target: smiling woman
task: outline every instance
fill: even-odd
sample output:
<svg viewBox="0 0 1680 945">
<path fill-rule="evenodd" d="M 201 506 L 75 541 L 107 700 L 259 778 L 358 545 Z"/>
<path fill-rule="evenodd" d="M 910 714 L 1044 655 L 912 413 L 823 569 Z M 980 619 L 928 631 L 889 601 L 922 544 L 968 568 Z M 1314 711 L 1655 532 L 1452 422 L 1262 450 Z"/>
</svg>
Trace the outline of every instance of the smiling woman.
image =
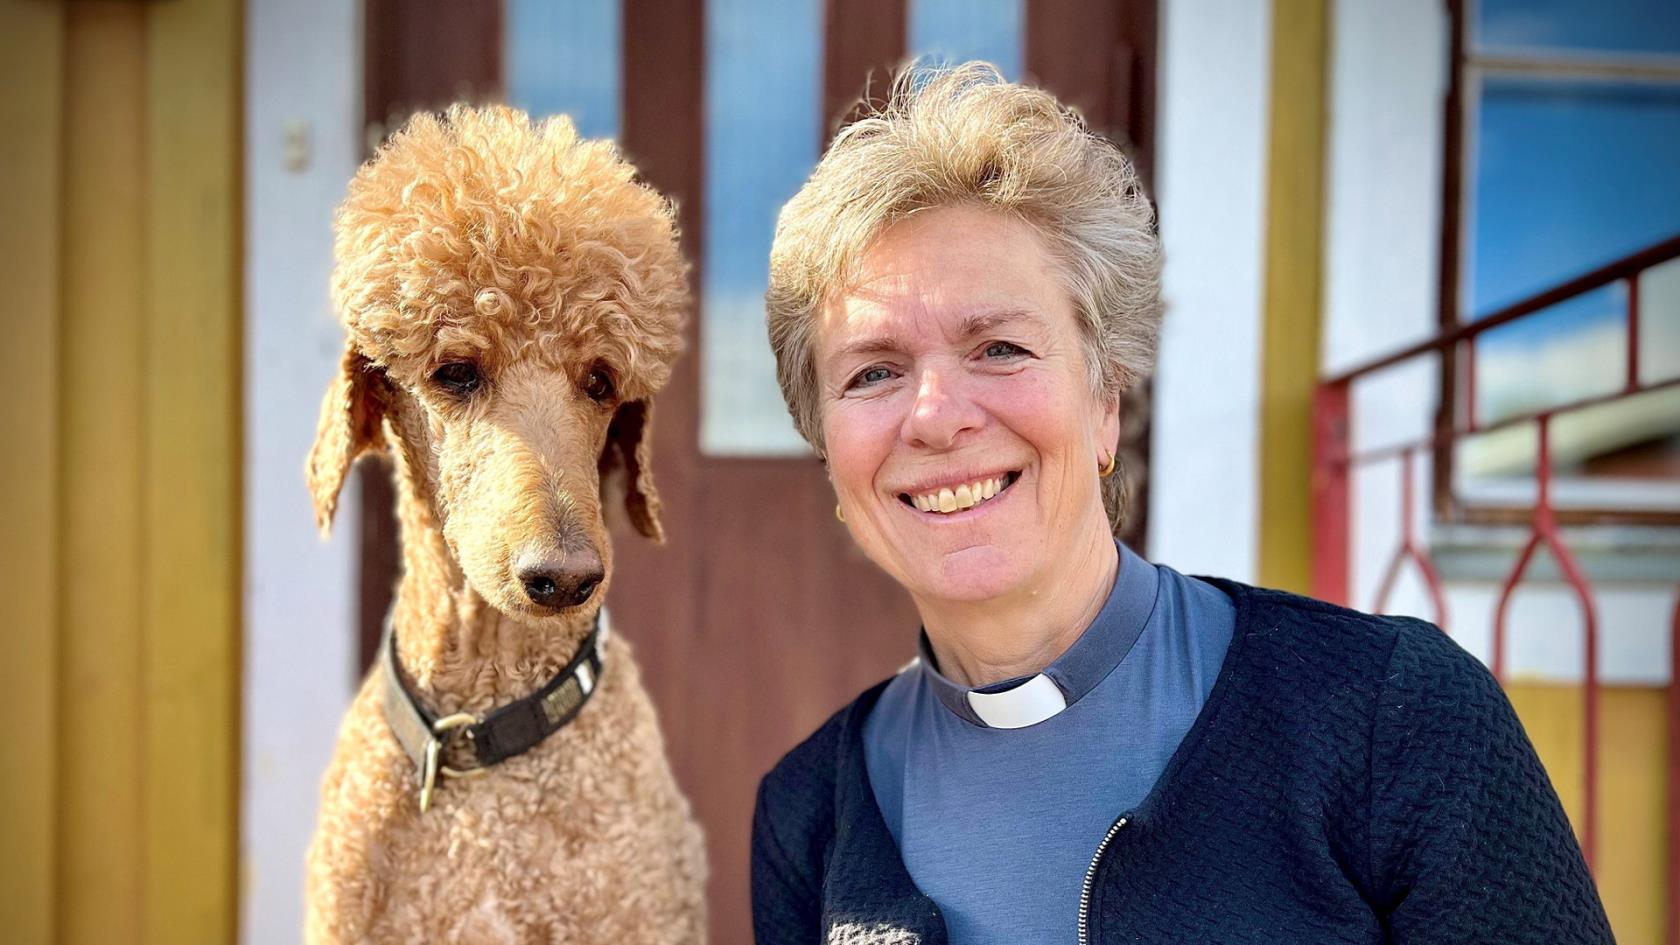
<svg viewBox="0 0 1680 945">
<path fill-rule="evenodd" d="M 759 942 L 958 942 L 1609 942 L 1603 911 L 1561 808 L 1516 718 L 1482 665 L 1427 623 L 1362 614 L 1149 563 L 1112 537 L 1125 509 L 1115 475 L 1122 394 L 1150 371 L 1159 323 L 1159 251 L 1151 209 L 1127 160 L 1048 95 L 973 65 L 905 76 L 885 110 L 844 130 L 781 216 L 771 257 L 767 324 L 780 384 L 796 426 L 825 462 L 843 522 L 866 556 L 906 590 L 922 618 L 915 662 L 854 701 L 782 760 L 761 782 L 753 832 L 753 918 Z"/>
<path fill-rule="evenodd" d="M 1042 242 L 1025 222 L 977 208 L 948 206 L 907 217 L 882 233 L 860 259 L 849 289 L 818 315 L 816 367 L 823 448 L 837 494 L 854 539 L 914 597 L 936 647 L 949 647 L 944 664 L 977 681 L 1019 675 L 1070 640 L 1035 640 L 1022 654 L 1006 629 L 1046 623 L 1077 634 L 1105 596 L 1117 560 L 1096 474 L 1114 454 L 1119 431 L 1118 400 L 1092 387 L 1074 307 Z M 1000 625 L 997 634 L 948 634 L 947 626 L 977 619 Z M 1045 536 L 1024 554 L 1004 538 L 1021 534 Z"/>
</svg>

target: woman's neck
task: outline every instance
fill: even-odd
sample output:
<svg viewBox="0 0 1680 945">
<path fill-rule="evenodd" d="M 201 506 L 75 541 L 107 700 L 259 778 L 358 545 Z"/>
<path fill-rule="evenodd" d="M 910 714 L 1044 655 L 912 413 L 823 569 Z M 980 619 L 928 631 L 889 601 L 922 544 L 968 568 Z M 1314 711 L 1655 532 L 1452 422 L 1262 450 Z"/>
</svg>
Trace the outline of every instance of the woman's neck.
<svg viewBox="0 0 1680 945">
<path fill-rule="evenodd" d="M 1097 617 L 1113 588 L 1119 565 L 1118 548 L 1106 530 L 1096 529 L 1088 532 L 1067 557 L 1066 566 L 1035 577 L 1031 584 L 1006 597 L 970 602 L 957 602 L 917 599 L 918 609 L 940 672 L 959 684 L 974 687 L 1040 672 L 1062 655 Z"/>
</svg>

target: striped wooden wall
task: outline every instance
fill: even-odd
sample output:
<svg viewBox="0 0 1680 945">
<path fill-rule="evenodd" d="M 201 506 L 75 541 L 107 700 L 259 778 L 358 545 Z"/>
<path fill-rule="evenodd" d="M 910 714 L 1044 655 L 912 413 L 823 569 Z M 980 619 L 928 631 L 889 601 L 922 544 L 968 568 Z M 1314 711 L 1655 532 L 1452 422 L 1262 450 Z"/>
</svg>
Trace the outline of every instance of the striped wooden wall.
<svg viewBox="0 0 1680 945">
<path fill-rule="evenodd" d="M 8 943 L 131 943 L 229 942 L 235 934 L 240 626 L 240 277 L 241 5 L 235 0 L 180 0 L 170 3 L 57 3 L 0 1 L 0 107 L 8 133 L 0 151 L 0 250 L 12 288 L 0 363 L 10 388 L 0 413 L 0 516 L 7 524 L 0 560 L 8 620 L 8 658 L 0 660 L 0 690 L 8 695 L 8 747 L 0 791 L 5 857 L 0 860 L 0 926 Z"/>
<path fill-rule="evenodd" d="M 11 0 L 0 7 L 0 118 L 5 128 L 33 128 L 35 133 L 0 137 L 0 174 L 8 183 L 0 192 L 0 253 L 9 286 L 9 304 L 0 311 L 7 343 L 0 345 L 0 374 L 9 379 L 9 395 L 0 399 L 0 519 L 7 524 L 0 546 L 0 592 L 13 627 L 7 635 L 8 658 L 0 661 L 0 691 L 6 692 L 9 711 L 24 719 L 49 720 L 54 717 L 58 605 L 54 581 L 59 554 L 57 404 L 59 381 L 56 322 L 38 314 L 58 311 L 61 285 L 58 276 L 60 157 L 63 100 L 64 22 L 57 8 Z M 0 860 L 0 884 L 10 893 L 0 898 L 0 926 L 30 945 L 49 941 L 54 924 L 49 907 L 57 869 L 54 842 L 57 736 L 51 725 L 29 724 L 14 730 L 0 775 L 0 833 L 10 854 Z"/>
</svg>

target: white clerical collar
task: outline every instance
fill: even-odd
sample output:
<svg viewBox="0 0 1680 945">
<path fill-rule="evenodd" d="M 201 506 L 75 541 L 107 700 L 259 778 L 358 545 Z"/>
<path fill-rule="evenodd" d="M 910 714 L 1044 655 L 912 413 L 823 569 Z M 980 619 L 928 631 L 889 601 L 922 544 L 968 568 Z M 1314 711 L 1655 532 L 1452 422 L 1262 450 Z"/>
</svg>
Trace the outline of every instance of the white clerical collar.
<svg viewBox="0 0 1680 945">
<path fill-rule="evenodd" d="M 1062 691 L 1047 674 L 1039 673 L 1004 691 L 988 692 L 971 689 L 965 693 L 966 703 L 981 723 L 991 728 L 1014 729 L 1038 724 L 1058 714 L 1069 705 Z"/>
<path fill-rule="evenodd" d="M 924 631 L 918 638 L 918 663 L 928 683 L 943 706 L 972 724 L 999 729 L 1017 729 L 1039 724 L 1059 714 L 1097 686 L 1124 658 L 1138 638 L 1154 609 L 1159 580 L 1155 567 L 1118 542 L 1120 562 L 1113 588 L 1101 611 L 1070 648 L 1042 672 L 978 687 L 966 687 L 941 674 Z"/>
</svg>

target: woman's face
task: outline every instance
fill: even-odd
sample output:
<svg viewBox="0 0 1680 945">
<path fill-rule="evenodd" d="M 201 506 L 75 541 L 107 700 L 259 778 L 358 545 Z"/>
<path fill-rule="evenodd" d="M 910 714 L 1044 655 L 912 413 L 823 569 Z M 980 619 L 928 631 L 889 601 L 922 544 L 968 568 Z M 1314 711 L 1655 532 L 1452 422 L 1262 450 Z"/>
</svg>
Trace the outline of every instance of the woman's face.
<svg viewBox="0 0 1680 945">
<path fill-rule="evenodd" d="M 1034 230 L 1012 218 L 976 208 L 952 207 L 920 213 L 887 228 L 864 256 L 853 289 L 826 306 L 819 316 L 816 355 L 828 468 L 850 531 L 871 558 L 920 600 L 975 601 L 1040 591 L 1108 529 L 1097 471 L 1118 440 L 1118 408 L 1093 394 L 1073 304 L 1059 283 L 1054 263 Z"/>
</svg>

